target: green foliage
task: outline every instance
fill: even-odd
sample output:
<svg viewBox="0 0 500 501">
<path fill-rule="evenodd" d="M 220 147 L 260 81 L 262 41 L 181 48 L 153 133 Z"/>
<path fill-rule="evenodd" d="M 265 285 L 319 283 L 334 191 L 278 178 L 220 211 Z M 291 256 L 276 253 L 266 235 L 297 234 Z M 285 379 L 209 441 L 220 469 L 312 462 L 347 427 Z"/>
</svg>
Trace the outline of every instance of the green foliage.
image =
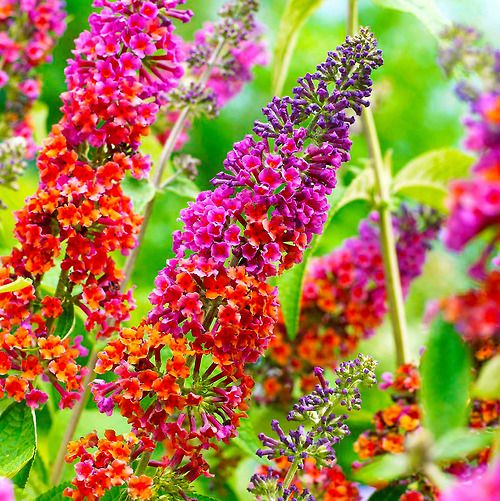
<svg viewBox="0 0 500 501">
<path fill-rule="evenodd" d="M 304 255 L 303 261 L 299 264 L 288 270 L 277 279 L 279 299 L 288 337 L 291 341 L 296 338 L 299 324 L 300 306 L 303 286 L 307 264 L 311 252 L 309 249 Z"/>
<path fill-rule="evenodd" d="M 19 472 L 12 478 L 14 485 L 22 489 L 25 488 L 31 473 L 35 457 L 34 455 Z"/>
<path fill-rule="evenodd" d="M 1 286 L 0 287 L 0 293 L 15 292 L 23 289 L 31 285 L 32 281 L 28 279 L 22 277 L 18 277 L 15 281 L 5 285 Z"/>
<path fill-rule="evenodd" d="M 53 501 L 59 499 L 63 499 L 63 495 L 62 494 L 65 488 L 69 487 L 71 485 L 68 483 L 64 483 L 50 489 L 36 498 L 36 501 Z"/>
<path fill-rule="evenodd" d="M 410 13 L 420 20 L 423 24 L 434 36 L 438 37 L 443 30 L 447 26 L 447 21 L 438 7 L 434 0 L 371 0 L 377 5 L 381 7 L 397 10 L 404 12 Z"/>
<path fill-rule="evenodd" d="M 181 177 L 177 177 L 167 184 L 165 185 L 164 190 L 174 193 L 184 198 L 191 199 L 195 199 L 200 191 L 196 184 L 192 181 L 184 177 L 180 176 Z"/>
<path fill-rule="evenodd" d="M 66 302 L 63 306 L 63 310 L 62 314 L 58 317 L 54 335 L 59 337 L 64 338 L 72 333 L 74 329 L 76 320 L 74 304 L 71 302 Z"/>
<path fill-rule="evenodd" d="M 383 482 L 390 482 L 396 479 L 409 475 L 412 471 L 412 463 L 409 456 L 406 454 L 398 454 L 390 455 L 388 454 L 374 458 L 371 463 L 354 472 L 354 478 L 358 481 L 368 484 L 375 484 Z"/>
<path fill-rule="evenodd" d="M 474 397 L 485 399 L 500 399 L 500 355 L 498 355 L 485 363 L 481 369 L 479 376 L 474 386 L 473 391 Z"/>
<path fill-rule="evenodd" d="M 13 403 L 0 415 L 0 458 L 2 458 L 0 465 L 0 476 L 12 478 L 24 468 L 34 457 L 37 448 L 35 413 L 24 403 Z M 21 474 L 18 478 L 21 482 L 25 474 Z"/>
<path fill-rule="evenodd" d="M 374 188 L 375 179 L 373 169 L 369 167 L 367 167 L 360 172 L 343 192 L 343 193 L 339 200 L 332 206 L 331 213 L 332 217 L 342 208 L 353 202 L 361 200 L 368 201 L 372 201 Z"/>
<path fill-rule="evenodd" d="M 445 211 L 445 201 L 448 191 L 448 184 L 451 180 L 466 177 L 475 158 L 451 147 L 427 152 L 410 161 L 394 178 L 392 188 L 393 194 L 405 195 L 418 202 L 429 205 L 443 212 Z"/>
<path fill-rule="evenodd" d="M 468 349 L 460 336 L 451 325 L 439 318 L 432 324 L 428 345 L 422 358 L 421 371 L 421 402 L 423 410 L 423 422 L 425 427 L 430 430 L 437 440 L 449 431 L 466 425 L 467 419 L 467 407 L 471 377 L 471 363 Z"/>
<path fill-rule="evenodd" d="M 216 498 L 202 494 L 199 494 L 195 493 L 191 495 L 192 498 L 197 500 L 198 501 L 223 501 Z"/>
<path fill-rule="evenodd" d="M 131 199 L 135 212 L 142 213 L 146 205 L 155 197 L 156 191 L 151 182 L 147 180 L 138 180 L 129 176 L 122 181 L 122 186 L 124 193 Z"/>
<path fill-rule="evenodd" d="M 474 431 L 469 429 L 462 429 L 456 428 L 447 433 L 439 439 L 433 448 L 433 459 L 438 462 L 447 462 L 455 460 L 464 460 L 468 456 L 487 448 L 493 442 L 493 434 L 487 431 L 483 432 Z"/>
<path fill-rule="evenodd" d="M 278 36 L 276 42 L 274 56 L 274 64 L 272 82 L 272 95 L 281 95 L 288 73 L 291 60 L 297 41 L 299 33 L 303 25 L 322 3 L 323 0 L 288 0 L 287 4 L 283 13 L 278 30 Z"/>
<path fill-rule="evenodd" d="M 397 485 L 395 486 L 390 486 L 384 489 L 376 491 L 370 496 L 369 501 L 399 501 L 402 494 L 407 490 L 407 486 L 403 485 Z"/>
</svg>

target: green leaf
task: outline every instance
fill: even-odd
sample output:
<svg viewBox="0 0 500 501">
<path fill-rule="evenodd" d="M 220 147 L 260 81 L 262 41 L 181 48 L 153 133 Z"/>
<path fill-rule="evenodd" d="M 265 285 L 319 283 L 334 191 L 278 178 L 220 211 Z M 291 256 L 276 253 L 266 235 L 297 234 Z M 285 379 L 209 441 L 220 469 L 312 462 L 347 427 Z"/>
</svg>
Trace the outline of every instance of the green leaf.
<svg viewBox="0 0 500 501">
<path fill-rule="evenodd" d="M 419 202 L 430 206 L 442 212 L 446 212 L 445 202 L 448 191 L 448 185 L 450 181 L 467 176 L 470 168 L 474 161 L 472 157 L 458 150 L 450 148 L 430 151 L 411 160 L 394 178 L 392 188 L 392 193 L 407 196 Z"/>
<path fill-rule="evenodd" d="M 30 112 L 30 119 L 33 124 L 34 138 L 36 144 L 41 144 L 48 134 L 47 129 L 47 122 L 49 110 L 47 105 L 40 101 L 36 101 L 33 106 Z"/>
<path fill-rule="evenodd" d="M 368 484 L 378 484 L 382 482 L 389 482 L 408 475 L 411 474 L 411 460 L 407 454 L 390 454 L 382 456 L 376 457 L 371 463 L 353 472 L 355 480 Z"/>
<path fill-rule="evenodd" d="M 222 501 L 217 498 L 212 497 L 201 494 L 193 493 L 195 494 L 190 494 L 190 496 L 192 499 L 196 499 L 198 501 Z"/>
<path fill-rule="evenodd" d="M 352 202 L 361 200 L 370 201 L 373 199 L 373 193 L 375 181 L 373 169 L 371 167 L 367 166 L 364 170 L 360 172 L 343 192 L 342 196 L 332 207 L 330 214 L 330 218 L 341 209 Z"/>
<path fill-rule="evenodd" d="M 164 190 L 172 192 L 182 197 L 190 199 L 195 199 L 198 195 L 200 191 L 197 185 L 193 181 L 181 176 L 177 177 L 170 182 L 164 186 Z"/>
<path fill-rule="evenodd" d="M 280 96 L 282 92 L 288 73 L 291 60 L 301 28 L 308 19 L 322 3 L 322 0 L 288 0 L 287 4 L 283 13 L 278 30 L 278 34 L 275 47 L 272 83 L 272 94 L 276 96 Z"/>
<path fill-rule="evenodd" d="M 294 340 L 297 334 L 299 325 L 300 309 L 303 285 L 305 277 L 308 260 L 311 254 L 311 249 L 308 249 L 304 254 L 302 262 L 282 274 L 277 280 L 278 292 L 281 310 L 283 316 L 288 337 L 290 340 Z"/>
<path fill-rule="evenodd" d="M 134 208 L 136 212 L 141 213 L 149 202 L 154 198 L 156 191 L 150 180 L 140 180 L 127 176 L 122 183 L 123 191 L 131 200 Z"/>
<path fill-rule="evenodd" d="M 493 440 L 494 436 L 492 432 L 479 432 L 465 428 L 463 429 L 454 429 L 442 436 L 435 445 L 433 449 L 433 459 L 438 462 L 448 462 L 458 460 L 464 460 L 469 456 L 489 447 Z"/>
<path fill-rule="evenodd" d="M 407 489 L 407 485 L 397 485 L 393 486 L 390 486 L 383 489 L 375 492 L 369 497 L 369 501 L 399 501 L 401 496 Z"/>
<path fill-rule="evenodd" d="M 497 355 L 485 363 L 481 369 L 479 376 L 473 388 L 473 393 L 475 397 L 485 399 L 500 399 L 500 355 Z"/>
<path fill-rule="evenodd" d="M 52 501 L 60 499 L 64 499 L 62 494 L 65 488 L 72 486 L 69 482 L 66 482 L 52 488 L 46 492 L 37 497 L 35 501 Z"/>
<path fill-rule="evenodd" d="M 422 358 L 421 369 L 421 401 L 423 409 L 423 418 L 424 426 L 430 430 L 436 438 L 440 438 L 450 430 L 466 426 L 467 420 L 467 404 L 469 397 L 469 390 L 471 379 L 471 364 L 468 348 L 453 326 L 439 318 L 432 325 L 427 348 Z"/>
<path fill-rule="evenodd" d="M 63 310 L 62 314 L 58 317 L 56 327 L 54 331 L 54 335 L 63 338 L 71 334 L 75 326 L 75 320 L 76 322 L 74 304 L 71 302 L 66 302 L 63 306 Z"/>
<path fill-rule="evenodd" d="M 433 35 L 438 38 L 448 23 L 445 17 L 437 5 L 434 0 L 371 0 L 378 6 L 412 14 L 420 20 L 429 31 Z"/>
<path fill-rule="evenodd" d="M 25 288 L 32 285 L 32 280 L 21 277 L 19 277 L 13 282 L 0 286 L 0 293 L 13 292 L 24 289 Z"/>
<path fill-rule="evenodd" d="M 12 479 L 14 484 L 19 488 L 24 489 L 28 481 L 33 465 L 35 459 L 35 455 L 33 457 Z"/>
<path fill-rule="evenodd" d="M 0 417 L 0 476 L 12 478 L 34 457 L 36 449 L 35 415 L 33 411 L 23 403 L 14 403 L 7 408 Z"/>
</svg>

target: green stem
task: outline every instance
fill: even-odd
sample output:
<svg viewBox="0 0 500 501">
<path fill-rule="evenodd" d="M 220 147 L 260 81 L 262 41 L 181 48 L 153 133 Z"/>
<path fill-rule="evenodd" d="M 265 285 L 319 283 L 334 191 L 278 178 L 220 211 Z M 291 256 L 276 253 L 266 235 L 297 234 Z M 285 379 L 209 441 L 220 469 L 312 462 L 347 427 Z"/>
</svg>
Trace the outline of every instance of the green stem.
<svg viewBox="0 0 500 501">
<path fill-rule="evenodd" d="M 289 488 L 293 481 L 295 476 L 298 469 L 298 461 L 296 458 L 292 464 L 289 469 L 287 473 L 283 482 L 283 488 L 285 489 Z"/>
<path fill-rule="evenodd" d="M 83 382 L 84 391 L 81 396 L 79 401 L 75 405 L 63 438 L 60 444 L 54 465 L 52 471 L 51 481 L 52 485 L 57 485 L 61 480 L 64 467 L 64 460 L 67 449 L 67 445 L 73 438 L 76 429 L 90 395 L 90 384 L 95 376 L 94 370 L 97 360 L 98 348 L 94 346 L 88 362 L 87 367 L 93 367 L 87 374 Z"/>
<path fill-rule="evenodd" d="M 162 179 L 171 157 L 174 151 L 178 139 L 184 128 L 189 117 L 190 107 L 186 106 L 181 110 L 175 123 L 164 146 L 157 166 L 153 173 L 151 180 L 155 193 L 151 199 L 146 205 L 142 222 L 137 239 L 137 244 L 127 258 L 123 270 L 124 274 L 124 278 L 122 282 L 122 288 L 126 286 L 130 280 L 139 254 L 152 213 L 155 201 L 159 191 L 162 186 Z M 200 85 L 205 85 L 209 79 L 213 69 L 217 63 L 225 45 L 225 39 L 221 38 L 210 59 L 203 73 L 199 78 L 197 84 Z"/>
<path fill-rule="evenodd" d="M 381 243 L 384 266 L 385 281 L 389 306 L 389 310 L 396 351 L 397 364 L 401 365 L 407 363 L 409 356 L 407 336 L 407 327 L 404 300 L 396 251 L 396 243 L 392 223 L 392 216 L 390 210 L 390 185 L 391 181 L 390 174 L 385 166 L 373 114 L 371 108 L 366 108 L 361 116 L 374 172 L 381 239 Z M 351 36 L 358 30 L 357 19 L 357 0 L 349 0 L 348 32 Z"/>
</svg>

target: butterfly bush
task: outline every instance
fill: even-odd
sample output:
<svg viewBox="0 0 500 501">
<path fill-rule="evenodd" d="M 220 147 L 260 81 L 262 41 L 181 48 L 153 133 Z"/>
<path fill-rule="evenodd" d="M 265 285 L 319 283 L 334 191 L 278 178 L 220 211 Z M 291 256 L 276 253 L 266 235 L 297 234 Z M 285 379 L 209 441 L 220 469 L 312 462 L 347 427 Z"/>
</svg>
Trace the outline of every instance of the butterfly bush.
<svg viewBox="0 0 500 501">
<path fill-rule="evenodd" d="M 167 451 L 161 461 L 149 461 L 149 465 L 157 467 L 152 491 L 176 496 L 189 491 L 189 483 L 209 470 L 203 453 L 236 436 L 240 418 L 244 416 L 254 380 L 245 371 L 246 364 L 257 361 L 269 344 L 277 316 L 276 290 L 267 281 L 300 261 L 314 234 L 320 233 L 327 217 L 327 197 L 335 186 L 335 170 L 349 158 L 349 128 L 368 101 L 371 90 L 370 72 L 382 64 L 381 54 L 371 33 L 364 28 L 357 36 L 349 38 L 318 67 L 316 72 L 300 79 L 292 97 L 276 98 L 262 111 L 269 121 L 255 124 L 256 137 L 250 136 L 235 144 L 224 163 L 225 170 L 213 180 L 215 190 L 202 192 L 181 214 L 182 229 L 174 235 L 174 256 L 158 274 L 150 300 L 153 307 L 146 319 L 136 328 L 125 328 L 98 356 L 96 372 L 109 375 L 106 379 L 95 381 L 92 391 L 100 411 L 110 414 L 116 409 L 127 419 L 138 442 L 130 458 L 146 458 L 162 441 Z M 79 460 L 75 467 L 77 474 L 66 494 L 78 499 L 84 493 L 130 481 L 131 473 L 116 475 L 109 462 L 100 462 L 99 442 L 84 440 L 82 445 L 70 444 L 70 450 L 78 449 L 67 461 Z M 78 472 L 84 463 L 90 467 L 82 476 Z"/>
<path fill-rule="evenodd" d="M 289 400 L 293 389 L 295 377 L 299 376 L 302 389 L 307 391 L 314 384 L 310 369 L 316 365 L 326 368 L 335 366 L 340 359 L 352 354 L 360 340 L 370 337 L 382 323 L 388 310 L 377 212 L 373 213 L 359 224 L 358 236 L 347 239 L 342 246 L 325 256 L 312 261 L 304 282 L 298 333 L 294 340 L 289 340 L 283 320 L 276 326 L 276 336 L 271 343 L 268 355 L 261 366 L 256 368 L 260 384 L 256 396 L 260 401 Z M 393 217 L 393 224 L 396 240 L 396 248 L 403 292 L 407 295 L 411 282 L 421 274 L 430 243 L 436 238 L 440 225 L 440 219 L 434 211 L 422 208 L 412 209 L 403 206 Z"/>
<path fill-rule="evenodd" d="M 258 490 L 263 488 L 267 490 L 262 499 L 280 495 L 282 490 L 283 498 L 289 501 L 296 499 L 304 499 L 308 501 L 319 499 L 326 501 L 361 501 L 361 496 L 356 484 L 347 479 L 339 465 L 319 467 L 313 459 L 307 457 L 304 462 L 304 468 L 298 471 L 294 480 L 288 489 L 280 489 L 291 464 L 285 457 L 274 461 L 272 468 L 264 465 L 260 467 L 251 485 L 251 489 Z"/>
<path fill-rule="evenodd" d="M 481 279 L 485 276 L 489 259 L 500 239 L 500 61 L 500 52 L 487 48 L 475 48 L 471 43 L 478 39 L 474 32 L 465 31 L 470 37 L 464 37 L 463 30 L 453 37 L 455 48 L 444 51 L 444 58 L 464 64 L 466 69 L 482 69 L 480 86 L 473 86 L 465 80 L 459 88 L 459 95 L 469 103 L 472 116 L 466 119 L 465 123 L 468 133 L 465 144 L 469 150 L 480 154 L 471 174 L 471 178 L 453 181 L 450 185 L 450 194 L 448 200 L 450 215 L 444 228 L 444 243 L 450 250 L 460 251 L 473 239 L 488 229 L 490 233 L 490 241 L 486 247 L 481 258 L 471 269 L 471 274 L 476 278 Z M 494 267 L 500 266 L 500 256 L 493 259 Z M 456 46 L 465 48 L 458 50 Z"/>
<path fill-rule="evenodd" d="M 207 22 L 194 35 L 192 42 L 182 42 L 181 48 L 186 74 L 182 85 L 170 93 L 167 104 L 155 128 L 160 141 L 165 142 L 168 137 L 183 108 L 189 107 L 191 116 L 202 114 L 213 116 L 241 91 L 244 85 L 252 79 L 252 71 L 255 67 L 267 64 L 268 57 L 265 43 L 262 38 L 263 31 L 254 18 L 259 6 L 257 1 L 237 1 L 225 3 L 219 14 L 220 19 L 217 23 Z M 191 125 L 189 119 L 176 141 L 175 148 L 180 150 L 188 140 L 188 131 Z"/>
<path fill-rule="evenodd" d="M 176 9 L 180 1 L 96 0 L 93 5 L 101 9 L 89 16 L 90 28 L 78 37 L 73 57 L 66 70 L 67 91 L 62 94 L 63 116 L 44 143 L 37 160 L 40 182 L 37 191 L 16 214 L 14 234 L 19 244 L 9 256 L 2 258 L 0 284 L 10 283 L 17 276 L 32 280 L 32 285 L 19 291 L 0 294 L 0 393 L 35 407 L 48 399 L 45 392 L 35 388 L 38 378 L 49 379 L 61 396 L 60 407 L 71 407 L 79 397 L 85 372 L 76 360 L 87 352 L 80 344 L 81 336 L 74 339 L 57 330 L 58 318 L 76 305 L 85 315 L 85 329 L 96 333 L 98 338 L 107 337 L 119 329 L 120 323 L 128 318 L 134 305 L 130 291 L 122 292 L 120 286 L 122 274 L 115 264 L 112 253 L 116 251 L 126 254 L 134 247 L 141 218 L 134 213 L 130 199 L 124 195 L 120 184 L 127 172 L 139 178 L 149 171 L 150 159 L 138 152 L 141 140 L 154 120 L 161 104 L 161 96 L 175 86 L 182 74 L 171 19 L 189 20 L 190 12 Z M 55 291 L 49 293 L 44 281 L 47 272 L 61 271 Z"/>
<path fill-rule="evenodd" d="M 500 462 L 497 460 L 485 473 L 477 475 L 469 480 L 461 482 L 452 487 L 445 492 L 442 497 L 442 501 L 495 501 L 498 497 L 500 490 Z"/>
<path fill-rule="evenodd" d="M 4 113 L 0 122 L 0 139 L 16 136 L 24 137 L 27 142 L 27 157 L 33 157 L 36 149 L 32 134 L 32 125 L 29 118 L 29 113 L 39 96 L 41 88 L 40 80 L 36 74 L 36 69 L 41 65 L 51 60 L 51 53 L 58 39 L 65 32 L 65 16 L 64 3 L 60 0 L 3 0 L 0 7 L 0 89 L 5 92 L 6 101 Z"/>
<path fill-rule="evenodd" d="M 330 468 L 336 460 L 334 446 L 350 432 L 346 422 L 348 415 L 340 412 L 361 409 L 360 386 L 373 386 L 376 382 L 374 371 L 376 364 L 372 358 L 360 355 L 352 361 L 340 363 L 335 372 L 335 380 L 332 386 L 325 377 L 323 369 L 316 367 L 313 372 L 318 381 L 312 392 L 300 398 L 288 415 L 287 420 L 291 422 L 300 423 L 298 427 L 285 433 L 278 420 L 273 420 L 271 426 L 277 438 L 271 437 L 263 433 L 258 435 L 264 447 L 256 452 L 258 456 L 278 460 L 286 459 L 290 466 L 284 479 L 280 479 L 280 473 L 271 468 L 264 473 L 257 473 L 252 477 L 249 489 L 258 500 L 291 499 L 305 499 L 314 501 L 315 497 L 309 489 L 300 490 L 298 485 L 293 483 L 296 469 L 304 470 L 308 459 L 313 459 L 316 466 Z"/>
</svg>

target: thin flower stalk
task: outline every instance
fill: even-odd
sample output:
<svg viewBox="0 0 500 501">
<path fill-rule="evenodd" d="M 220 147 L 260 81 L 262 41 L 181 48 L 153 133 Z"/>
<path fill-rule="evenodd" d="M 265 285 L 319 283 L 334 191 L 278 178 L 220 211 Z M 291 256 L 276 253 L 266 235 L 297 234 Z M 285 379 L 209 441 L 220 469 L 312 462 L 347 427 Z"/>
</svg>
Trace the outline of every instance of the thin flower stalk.
<svg viewBox="0 0 500 501">
<path fill-rule="evenodd" d="M 407 324 L 403 292 L 401 284 L 400 272 L 397 259 L 395 238 L 392 226 L 390 209 L 391 205 L 390 184 L 390 174 L 383 158 L 372 110 L 367 110 L 362 119 L 364 129 L 369 149 L 375 180 L 377 210 L 380 218 L 381 240 L 385 276 L 389 307 L 389 312 L 396 351 L 396 358 L 398 365 L 404 365 L 409 359 Z M 356 23 L 357 19 L 357 0 L 349 0 L 349 21 L 354 24 L 348 26 L 348 33 L 354 33 L 357 29 Z"/>
</svg>

